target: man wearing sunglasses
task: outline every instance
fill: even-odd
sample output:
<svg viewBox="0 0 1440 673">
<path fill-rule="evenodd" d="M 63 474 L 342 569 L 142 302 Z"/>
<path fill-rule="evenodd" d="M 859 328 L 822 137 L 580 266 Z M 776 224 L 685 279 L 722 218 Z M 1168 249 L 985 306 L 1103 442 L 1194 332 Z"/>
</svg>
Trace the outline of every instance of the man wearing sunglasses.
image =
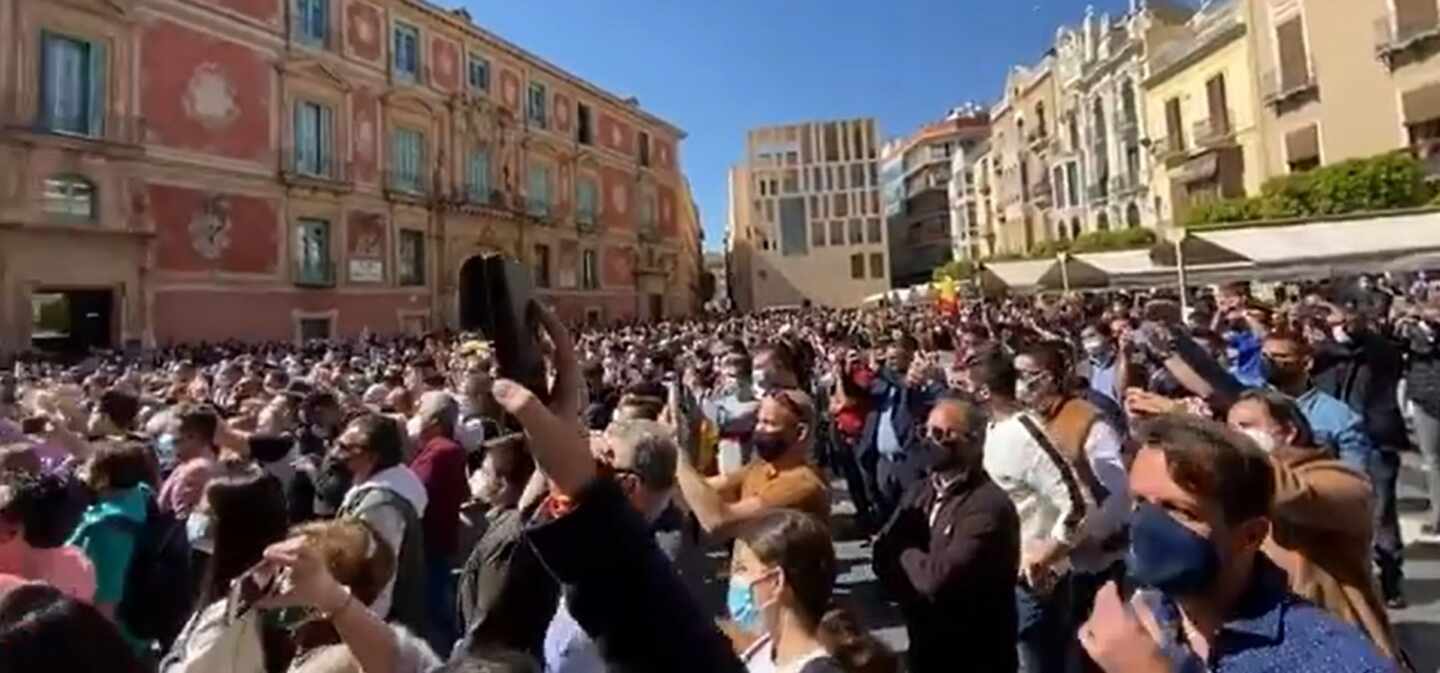
<svg viewBox="0 0 1440 673">
<path fill-rule="evenodd" d="M 815 424 L 815 408 L 809 396 L 795 389 L 779 389 L 768 394 L 761 402 L 753 435 L 754 459 L 741 470 L 730 474 L 707 478 L 699 473 L 683 451 L 677 472 L 677 483 L 684 498 L 706 532 L 722 539 L 732 537 L 739 527 L 773 509 L 784 508 L 798 509 L 828 522 L 830 513 L 828 489 L 824 478 L 809 460 Z"/>
<path fill-rule="evenodd" d="M 1011 672 L 1017 669 L 1015 588 L 1020 558 L 1019 517 L 1007 494 L 989 478 L 982 465 L 986 420 L 979 408 L 964 399 L 946 396 L 936 403 L 920 435 L 934 461 L 927 477 L 911 485 L 873 545 L 873 564 L 877 577 L 905 616 L 910 645 L 907 662 L 912 673 L 956 670 L 956 647 L 963 644 L 963 670 L 981 672 Z"/>
</svg>

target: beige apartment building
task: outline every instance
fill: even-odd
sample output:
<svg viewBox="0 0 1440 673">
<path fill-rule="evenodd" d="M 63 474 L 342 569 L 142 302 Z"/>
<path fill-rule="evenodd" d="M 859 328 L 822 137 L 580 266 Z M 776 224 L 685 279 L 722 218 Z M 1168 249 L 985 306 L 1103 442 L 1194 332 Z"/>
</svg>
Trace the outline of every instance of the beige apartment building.
<svg viewBox="0 0 1440 673">
<path fill-rule="evenodd" d="M 991 159 L 995 210 L 992 230 L 984 235 L 994 236 L 994 254 L 1024 254 L 1041 241 L 1059 238 L 1059 223 L 1054 221 L 1052 207 L 1054 203 L 1050 173 L 1051 142 L 1056 136 L 1056 105 L 1058 90 L 1054 69 L 1055 57 L 1052 49 L 1037 63 L 1030 66 L 1014 66 L 1008 74 L 1002 98 L 991 110 Z"/>
<path fill-rule="evenodd" d="M 1246 4 L 1254 30 L 1260 96 L 1263 107 L 1269 174 L 1282 174 L 1410 146 L 1428 157 L 1440 138 L 1440 7 L 1435 0 L 1249 0 Z"/>
<path fill-rule="evenodd" d="M 809 122 L 753 129 L 747 133 L 744 158 L 729 173 L 730 204 L 726 245 L 731 295 L 739 311 L 751 311 L 776 306 L 799 305 L 807 301 L 819 305 L 845 307 L 858 305 L 868 296 L 890 289 L 890 275 L 878 187 L 878 132 L 873 118 Z"/>
<path fill-rule="evenodd" d="M 1144 84 L 1150 148 L 1153 157 L 1152 180 L 1156 207 L 1164 224 L 1184 223 L 1185 214 L 1194 204 L 1258 193 L 1264 180 L 1271 174 L 1256 68 L 1257 54 L 1248 0 L 1226 0 L 1207 4 L 1186 23 L 1182 34 L 1152 48 Z"/>
</svg>

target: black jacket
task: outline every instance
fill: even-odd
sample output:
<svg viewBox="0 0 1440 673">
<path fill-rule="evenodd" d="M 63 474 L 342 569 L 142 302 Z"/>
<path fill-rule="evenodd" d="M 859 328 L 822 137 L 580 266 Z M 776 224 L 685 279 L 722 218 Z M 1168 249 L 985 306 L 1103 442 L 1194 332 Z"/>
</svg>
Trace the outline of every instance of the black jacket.
<svg viewBox="0 0 1440 673">
<path fill-rule="evenodd" d="M 1008 496 L 978 467 L 969 476 L 938 494 L 933 478 L 914 483 L 874 544 L 874 568 L 880 581 L 905 616 L 910 642 L 908 657 L 911 672 L 952 671 L 963 661 L 962 669 L 976 673 L 1014 673 L 1018 666 L 1016 653 L 1017 619 L 1015 589 L 1020 553 L 1019 517 Z M 930 524 L 931 511 L 938 501 L 938 510 Z"/>
<path fill-rule="evenodd" d="M 1401 350 L 1387 338 L 1370 330 L 1356 332 L 1349 343 L 1328 342 L 1317 348 L 1312 369 L 1312 376 L 1317 387 L 1344 402 L 1364 418 L 1366 432 L 1377 447 L 1396 448 L 1407 446 L 1409 442 L 1397 398 L 1397 385 L 1404 372 L 1404 358 Z"/>
<path fill-rule="evenodd" d="M 577 500 L 577 507 L 565 516 L 525 530 L 524 536 L 544 564 L 566 588 L 566 602 L 574 618 L 599 647 L 611 669 L 631 672 L 744 673 L 745 669 L 730 644 L 684 585 L 658 546 L 655 537 L 612 481 L 598 478 Z"/>
</svg>

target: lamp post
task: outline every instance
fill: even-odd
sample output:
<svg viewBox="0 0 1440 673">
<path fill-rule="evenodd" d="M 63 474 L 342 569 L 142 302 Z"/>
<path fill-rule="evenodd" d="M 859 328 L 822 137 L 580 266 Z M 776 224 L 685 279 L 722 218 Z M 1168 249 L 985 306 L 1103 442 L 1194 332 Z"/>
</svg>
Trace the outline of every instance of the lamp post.
<svg viewBox="0 0 1440 673">
<path fill-rule="evenodd" d="M 1068 264 L 1071 257 L 1069 251 L 1060 251 L 1057 255 L 1060 266 L 1063 292 L 1068 295 L 1071 291 Z"/>
<path fill-rule="evenodd" d="M 1174 242 L 1177 272 L 1177 278 L 1180 304 L 1182 316 L 1188 313 L 1187 271 L 1184 250 L 1184 243 L 1189 237 L 1188 232 L 1182 229 L 1180 235 Z"/>
</svg>

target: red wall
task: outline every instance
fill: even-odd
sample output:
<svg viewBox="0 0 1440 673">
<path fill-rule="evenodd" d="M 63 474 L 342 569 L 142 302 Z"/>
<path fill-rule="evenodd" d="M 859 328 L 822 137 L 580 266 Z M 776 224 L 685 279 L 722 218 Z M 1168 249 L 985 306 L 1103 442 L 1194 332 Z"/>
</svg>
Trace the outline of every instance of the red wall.
<svg viewBox="0 0 1440 673">
<path fill-rule="evenodd" d="M 409 294 L 349 294 L 327 290 L 304 290 L 292 292 L 236 291 L 174 291 L 160 290 L 155 296 L 155 329 L 158 342 L 218 341 L 240 337 L 251 341 L 270 340 L 289 340 L 293 338 L 292 310 L 323 311 L 338 309 L 337 337 L 355 337 L 366 327 L 374 334 L 394 334 L 400 331 L 397 309 L 426 309 L 430 305 L 424 292 Z"/>
<path fill-rule="evenodd" d="M 598 116 L 597 129 L 599 142 L 604 146 L 616 151 L 631 155 L 635 155 L 635 135 L 633 130 L 629 125 L 602 111 Z M 619 132 L 619 141 L 617 144 L 615 132 L 618 128 Z"/>
<path fill-rule="evenodd" d="M 607 246 L 602 254 L 602 260 L 603 274 L 602 283 L 606 288 L 621 287 L 632 287 L 634 283 L 634 271 L 633 250 L 625 247 Z"/>
<path fill-rule="evenodd" d="M 249 18 L 255 19 L 271 25 L 279 25 L 282 14 L 281 0 L 204 0 L 208 4 L 213 4 L 233 11 Z"/>
<path fill-rule="evenodd" d="M 669 142 L 652 136 L 651 140 L 652 150 L 651 154 L 652 166 L 666 170 L 675 170 L 676 166 L 675 145 Z"/>
<path fill-rule="evenodd" d="M 141 95 L 149 134 L 163 145 L 232 158 L 263 161 L 270 158 L 271 81 L 275 70 L 264 55 L 244 45 L 202 33 L 163 18 L 147 24 L 142 44 Z"/>
<path fill-rule="evenodd" d="M 381 60 L 383 52 L 382 45 L 384 40 L 388 39 L 382 26 L 379 9 L 372 5 L 355 0 L 348 3 L 346 14 L 346 24 L 347 42 L 354 54 L 360 58 L 374 62 Z"/>
<path fill-rule="evenodd" d="M 603 165 L 600 169 L 600 179 L 603 202 L 601 222 L 605 228 L 615 231 L 626 231 L 633 228 L 631 213 L 635 210 L 637 196 L 634 189 L 634 178 L 626 172 Z M 624 194 L 623 203 L 617 203 L 615 196 L 617 186 Z"/>
<path fill-rule="evenodd" d="M 214 193 L 167 185 L 151 184 L 149 188 L 149 201 L 157 231 L 157 256 L 159 268 L 177 271 L 218 271 L 252 273 L 274 273 L 277 269 L 278 241 L 277 205 L 271 201 L 253 197 Z M 221 209 L 228 217 L 221 218 L 228 223 L 222 232 L 228 243 L 222 244 L 218 258 L 210 259 L 200 253 L 193 239 L 203 235 L 206 207 Z"/>
<path fill-rule="evenodd" d="M 521 105 L 524 93 L 521 89 L 520 75 L 508 67 L 501 69 L 498 79 L 501 105 L 519 114 L 523 112 Z"/>
<path fill-rule="evenodd" d="M 658 228 L 661 233 L 667 235 L 674 235 L 677 231 L 677 202 L 675 190 L 662 185 L 657 187 L 657 211 L 656 215 Z"/>
<path fill-rule="evenodd" d="M 366 87 L 357 87 L 352 93 L 353 115 L 351 130 L 353 141 L 353 176 L 357 181 L 370 183 L 377 180 L 378 172 L 379 152 L 378 148 L 382 131 L 379 118 L 377 95 Z M 369 138 L 364 137 L 362 129 L 369 127 Z"/>
<path fill-rule="evenodd" d="M 586 310 L 593 307 L 601 307 L 605 322 L 632 320 L 636 316 L 636 298 L 632 295 L 617 296 L 607 295 L 590 296 L 580 295 L 558 295 L 544 297 L 551 307 L 564 322 L 578 322 L 584 320 Z"/>
<path fill-rule="evenodd" d="M 560 93 L 553 95 L 553 101 L 552 108 L 553 112 L 552 116 L 554 123 L 554 130 L 562 134 L 568 134 L 571 128 L 572 120 L 574 113 L 572 100 L 569 97 Z"/>
<path fill-rule="evenodd" d="M 452 92 L 458 90 L 461 79 L 462 66 L 457 45 L 452 40 L 437 37 L 432 40 L 430 64 L 431 80 L 432 85 L 441 90 Z"/>
</svg>

